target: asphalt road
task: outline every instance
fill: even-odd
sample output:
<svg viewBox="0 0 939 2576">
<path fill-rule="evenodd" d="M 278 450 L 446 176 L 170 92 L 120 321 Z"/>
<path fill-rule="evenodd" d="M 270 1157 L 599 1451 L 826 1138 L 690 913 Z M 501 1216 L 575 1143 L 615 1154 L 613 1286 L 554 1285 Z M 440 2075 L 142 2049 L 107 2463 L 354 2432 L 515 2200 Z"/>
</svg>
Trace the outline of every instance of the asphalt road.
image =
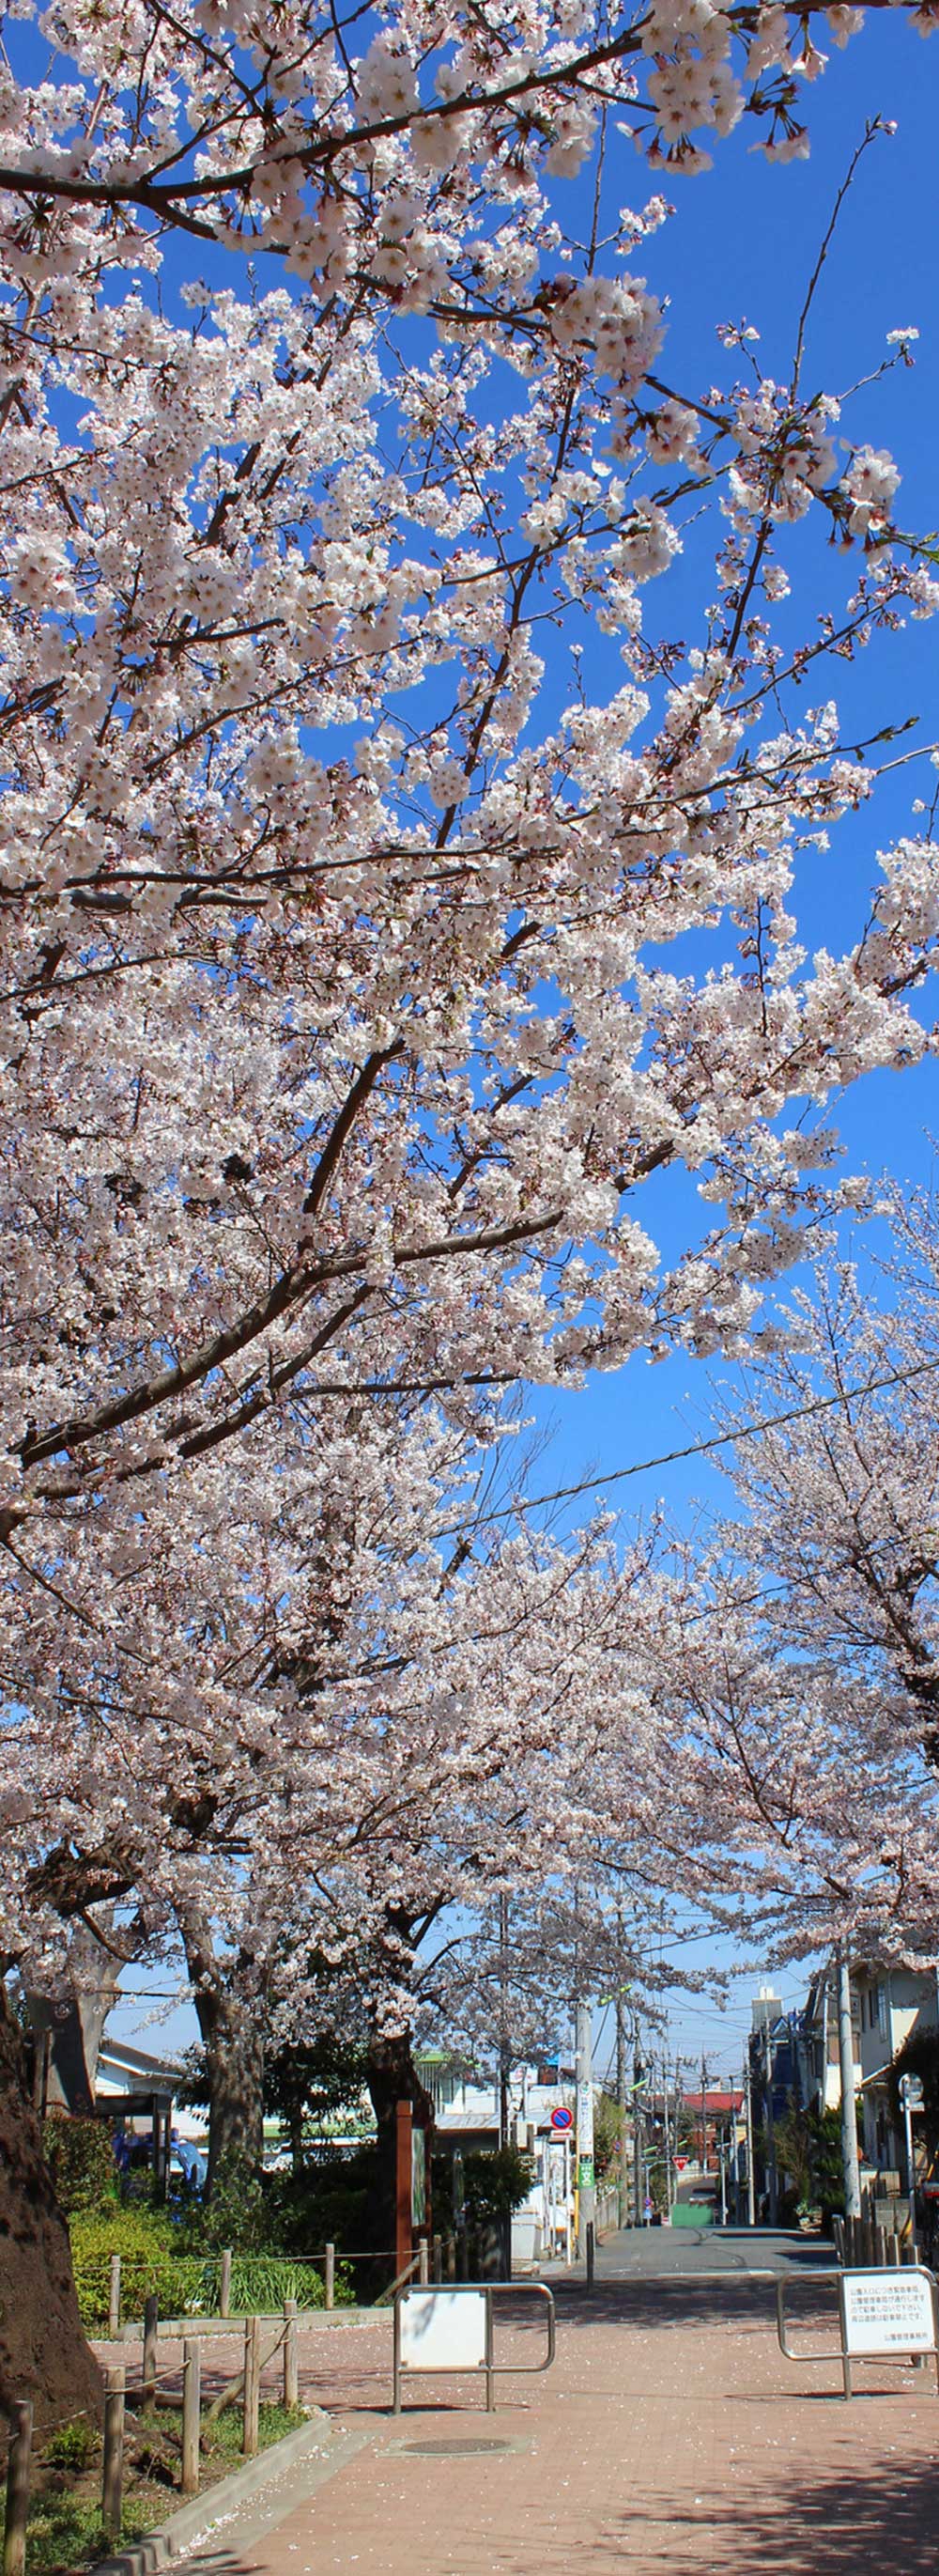
<svg viewBox="0 0 939 2576">
<path fill-rule="evenodd" d="M 834 2248 L 828 2240 L 761 2228 L 701 2227 L 684 2226 L 631 2229 L 606 2237 L 597 2250 L 597 2278 L 616 2279 L 732 2276 L 787 2273 L 802 2274 L 835 2264 Z"/>
</svg>

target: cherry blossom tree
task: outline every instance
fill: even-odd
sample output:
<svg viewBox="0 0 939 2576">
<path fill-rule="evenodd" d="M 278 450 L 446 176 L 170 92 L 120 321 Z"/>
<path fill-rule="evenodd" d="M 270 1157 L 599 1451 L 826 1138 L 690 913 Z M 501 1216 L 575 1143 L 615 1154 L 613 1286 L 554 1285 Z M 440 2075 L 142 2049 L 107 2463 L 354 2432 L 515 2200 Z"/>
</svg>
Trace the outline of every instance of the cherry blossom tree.
<svg viewBox="0 0 939 2576">
<path fill-rule="evenodd" d="M 663 1786 L 671 1736 L 682 1748 L 670 1813 L 677 1847 L 686 1847 L 691 1882 L 709 1889 L 737 1929 L 754 1924 L 782 1957 L 847 1941 L 863 1955 L 931 1963 L 937 1952 L 937 1586 L 939 1582 L 939 1442 L 935 1395 L 939 1358 L 939 1231 L 934 1200 L 891 1184 L 871 1194 L 871 1210 L 891 1223 L 879 1301 L 853 1264 L 832 1260 L 790 1299 L 753 1345 L 740 1395 L 719 1408 L 722 1433 L 736 1433 L 730 1468 L 740 1513 L 657 1571 L 642 1595 L 639 1647 L 659 1714 Z"/>
<path fill-rule="evenodd" d="M 740 1439 L 733 1453 L 733 1485 L 746 1516 L 734 1533 L 741 1556 L 765 1589 L 796 1650 L 827 1655 L 845 1674 L 882 1691 L 886 1704 L 901 1702 L 931 1766 L 936 1756 L 939 1542 L 939 1425 L 936 1390 L 939 1367 L 939 1226 L 932 1196 L 890 1184 L 871 1194 L 878 1216 L 889 1221 L 888 1251 L 881 1257 L 882 1297 L 850 1262 L 827 1268 L 784 1310 L 779 1330 L 758 1344 L 744 1382 L 757 1434 Z"/>
<path fill-rule="evenodd" d="M 721 383 L 700 393 L 662 378 L 665 306 L 634 264 L 655 255 L 668 201 L 614 209 L 624 125 L 661 169 L 689 171 L 744 111 L 777 157 L 804 148 L 796 103 L 817 63 L 803 14 L 694 4 L 613 26 L 580 9 L 513 23 L 390 16 L 358 55 L 356 22 L 147 9 L 131 22 L 82 11 L 53 24 L 75 77 L 39 80 L 27 16 L 4 87 L 0 238 L 7 263 L 4 525 L 4 982 L 8 1068 L 6 1423 L 11 1521 L 105 1507 L 118 1479 L 175 1475 L 296 1395 L 575 1377 L 674 1336 L 709 1350 L 747 1330 L 759 1283 L 789 1259 L 826 1195 L 825 1156 L 784 1112 L 926 1043 L 908 1002 L 933 954 L 934 856 L 917 840 L 887 850 L 871 910 L 842 954 L 804 968 L 792 900 L 797 847 L 867 801 L 876 771 L 824 695 L 827 662 L 937 604 L 930 563 L 893 520 L 899 469 L 855 427 L 839 463 L 836 397 L 808 384 L 812 290 L 784 381 L 762 374 L 746 333 L 726 332 Z M 713 511 L 715 553 L 696 641 L 649 642 L 643 591 L 675 564 L 702 509 Z M 639 1184 L 673 1163 L 698 1174 L 716 1219 L 666 1277 L 633 1205 Z M 822 554 L 809 634 L 794 642 L 785 555 L 805 519 L 848 551 Z M 581 675 L 594 646 L 619 683 L 592 697 Z M 546 630 L 556 717 L 541 718 Z M 836 8 L 825 22 L 840 45 L 856 17 Z M 245 280 L 246 249 L 265 252 L 264 278 Z M 813 712 L 797 692 L 810 671 L 822 690 Z"/>
<path fill-rule="evenodd" d="M 658 1822 L 649 1835 L 662 1867 L 684 1872 L 687 1886 L 725 1932 L 779 1964 L 850 1941 L 856 1953 L 919 1962 L 934 1957 L 939 1931 L 935 1891 L 937 1796 L 935 1776 L 924 1764 L 920 1733 L 905 1694 L 831 1656 L 817 1637 L 812 1650 L 795 1648 L 779 1598 L 763 1599 L 743 1565 L 714 1550 L 661 1578 L 640 1617 L 658 1726 L 658 1761 L 648 1762 L 647 1793 L 659 1771 Z M 746 1533 L 724 1532 L 728 1552 L 734 1540 Z"/>
<path fill-rule="evenodd" d="M 366 1408 L 358 1425 L 336 1404 L 335 1436 L 284 1460 L 272 1506 L 267 1463 L 235 1489 L 214 1461 L 194 1472 L 185 1491 L 192 1517 L 140 1515 L 128 1496 L 105 1530 L 81 1522 L 68 1595 L 50 1577 L 34 1614 L 31 1589 L 7 1574 L 8 1700 L 17 1681 L 22 1707 L 10 1720 L 2 1804 L 8 1855 L 3 1946 L 38 1978 L 59 1973 L 63 1924 L 80 1923 L 98 1938 L 108 1962 L 169 1942 L 182 1947 L 205 2046 L 211 2105 L 211 2172 L 229 2152 L 259 2152 L 263 2036 L 282 2027 L 300 2036 L 355 1991 L 376 2058 L 404 2091 L 414 2019 L 430 1985 L 417 1954 L 445 1907 L 469 1920 L 505 1886 L 530 1894 L 548 1879 L 596 1888 L 611 1855 L 595 1792 L 598 1748 L 619 1744 L 622 1763 L 641 1761 L 641 1712 L 623 1695 L 618 1660 L 627 1575 L 618 1569 L 603 1525 L 566 1544 L 493 1520 L 487 1500 L 491 1463 L 426 1407 L 408 1425 Z M 619 1837 L 615 1868 L 628 1878 L 637 1848 Z"/>
<path fill-rule="evenodd" d="M 624 127 L 661 179 L 697 171 L 743 113 L 777 159 L 806 148 L 799 103 L 821 62 L 811 29 L 847 42 L 858 13 L 675 3 L 623 21 L 587 6 L 382 17 L 156 4 L 106 14 L 82 1 L 10 23 L 1 86 L 0 610 L 5 673 L 0 879 L 5 1104 L 3 1383 L 9 1874 L 2 1900 L 5 1957 L 123 1905 L 136 1941 L 182 1936 L 227 2050 L 219 1960 L 261 1980 L 291 1952 L 295 1890 L 319 1890 L 335 1944 L 380 1937 L 406 1988 L 412 1929 L 438 1901 L 486 1903 L 523 1815 L 543 1817 L 545 1866 L 585 1867 L 604 1745 L 623 1866 L 648 1867 L 649 1798 L 631 1768 L 650 1694 L 615 1670 L 616 1574 L 513 1536 L 497 1560 L 429 1563 L 464 1433 L 492 1431 L 502 1389 L 527 1376 L 567 1383 L 644 1347 L 738 1348 L 762 1290 L 831 1203 L 830 1144 L 802 1115 L 868 1066 L 915 1060 L 929 1042 L 914 1003 L 936 945 L 935 850 L 926 838 L 891 845 L 840 954 L 803 963 L 797 915 L 800 851 L 870 799 L 878 752 L 839 724 L 829 665 L 939 604 L 930 555 L 897 522 L 898 465 L 866 436 L 863 399 L 815 389 L 806 364 L 821 266 L 783 370 L 763 371 L 748 331 L 725 329 L 718 384 L 676 385 L 666 369 L 666 196 L 623 207 Z M 669 1165 L 694 1174 L 714 1215 L 664 1276 L 634 1194 Z M 644 592 L 704 538 L 713 529 L 694 640 L 650 635 Z M 787 604 L 787 560 L 805 525 L 825 540 L 805 631 Z M 404 1408 L 437 1398 L 407 1469 L 390 1463 Z"/>
</svg>

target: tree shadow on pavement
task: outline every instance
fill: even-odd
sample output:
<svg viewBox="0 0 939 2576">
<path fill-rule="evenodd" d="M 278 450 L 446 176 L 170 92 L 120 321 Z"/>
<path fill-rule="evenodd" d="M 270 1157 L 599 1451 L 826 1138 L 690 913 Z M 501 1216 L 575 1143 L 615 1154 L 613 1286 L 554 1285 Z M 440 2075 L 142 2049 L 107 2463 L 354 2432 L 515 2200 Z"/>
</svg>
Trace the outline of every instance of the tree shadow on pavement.
<svg viewBox="0 0 939 2576">
<path fill-rule="evenodd" d="M 660 2501 L 597 2534 L 597 2556 L 602 2567 L 605 2552 L 613 2567 L 654 2568 L 663 2576 L 696 2562 L 722 2576 L 753 2576 L 753 2571 L 785 2571 L 785 2576 L 858 2576 L 859 2569 L 889 2566 L 900 2576 L 934 2576 L 939 2552 L 939 2468 L 883 2454 L 860 2467 L 777 2477 L 773 2496 L 703 2497 L 697 2510 L 671 2510 Z"/>
<path fill-rule="evenodd" d="M 645 2329 L 694 2324 L 770 2320 L 775 2335 L 775 2282 L 738 2274 L 707 2281 L 663 2277 L 597 2281 L 589 2293 L 583 2284 L 553 2284 L 557 2322 L 563 2328 L 618 2324 Z M 814 2290 L 810 2273 L 799 2277 L 798 2322 L 827 2320 L 837 2334 L 837 2310 L 833 2288 L 822 2281 Z"/>
<path fill-rule="evenodd" d="M 939 2546 L 939 2467 L 884 2454 L 843 2471 L 807 2470 L 798 2476 L 775 2471 L 773 2495 L 700 2492 L 693 2501 L 637 2494 L 630 2512 L 613 2517 L 585 2515 L 580 2540 L 583 2564 L 596 2576 L 683 2576 L 693 2568 L 699 2576 L 860 2576 L 860 2570 L 889 2568 L 895 2576 L 935 2576 Z M 498 2561 L 506 2576 L 568 2576 L 572 2564 L 570 2540 L 528 2516 L 524 2536 L 515 2533 Z"/>
</svg>

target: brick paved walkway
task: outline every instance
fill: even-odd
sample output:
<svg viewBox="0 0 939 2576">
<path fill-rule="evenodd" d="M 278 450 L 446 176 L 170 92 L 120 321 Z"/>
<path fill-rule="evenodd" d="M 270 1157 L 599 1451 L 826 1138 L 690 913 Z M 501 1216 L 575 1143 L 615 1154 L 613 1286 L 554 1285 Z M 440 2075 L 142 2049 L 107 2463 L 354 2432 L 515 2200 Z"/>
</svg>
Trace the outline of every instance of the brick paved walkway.
<svg viewBox="0 0 939 2576">
<path fill-rule="evenodd" d="M 690 2569 L 714 2576 L 859 2576 L 885 2566 L 895 2576 L 935 2576 L 939 2546 L 939 2404 L 933 2371 L 871 2365 L 858 2369 L 859 2397 L 844 2404 L 837 2367 L 792 2368 L 777 2351 L 771 2284 L 732 2280 L 725 2283 L 599 2282 L 591 2303 L 574 2288 L 558 2294 L 558 2360 L 548 2377 L 500 2382 L 496 2415 L 486 2418 L 481 2391 L 456 2382 L 417 2383 L 427 2395 L 396 2421 L 390 2414 L 391 2320 L 309 2327 L 300 2344 L 302 2392 L 364 2438 L 353 2456 L 310 2499 L 267 2528 L 233 2526 L 198 2554 L 199 2576 L 571 2576 L 635 2576 Z M 447 2445 L 429 2456 L 409 2449 L 416 2440 Z M 508 2443 L 506 2451 L 473 2451 L 477 2439 Z"/>
</svg>

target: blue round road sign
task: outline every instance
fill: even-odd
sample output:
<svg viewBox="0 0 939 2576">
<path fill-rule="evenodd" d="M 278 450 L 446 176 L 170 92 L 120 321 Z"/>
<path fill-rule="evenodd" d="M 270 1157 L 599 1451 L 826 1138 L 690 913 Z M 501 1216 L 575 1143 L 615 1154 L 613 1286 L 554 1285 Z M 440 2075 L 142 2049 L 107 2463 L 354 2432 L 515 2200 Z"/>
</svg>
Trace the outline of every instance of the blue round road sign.
<svg viewBox="0 0 939 2576">
<path fill-rule="evenodd" d="M 552 2130 L 559 2133 L 567 2133 L 573 2128 L 574 2116 L 572 2110 L 566 2106 L 557 2106 L 551 2110 L 550 2118 Z"/>
</svg>

